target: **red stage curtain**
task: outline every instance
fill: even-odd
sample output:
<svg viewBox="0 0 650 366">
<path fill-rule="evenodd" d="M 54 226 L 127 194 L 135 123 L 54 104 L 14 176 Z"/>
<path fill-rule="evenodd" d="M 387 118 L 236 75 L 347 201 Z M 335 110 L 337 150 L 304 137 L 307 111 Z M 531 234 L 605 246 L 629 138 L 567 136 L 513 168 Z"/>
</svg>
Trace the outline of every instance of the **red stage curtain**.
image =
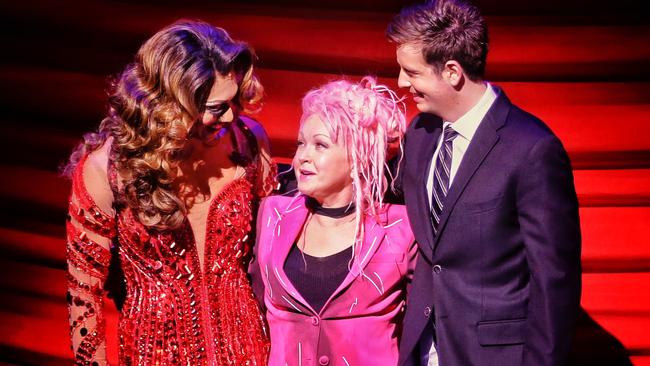
<svg viewBox="0 0 650 366">
<path fill-rule="evenodd" d="M 64 225 L 68 185 L 56 172 L 82 133 L 96 127 L 104 112 L 107 77 L 118 72 L 132 57 L 141 42 L 158 29 L 180 17 L 199 18 L 225 28 L 236 38 L 248 41 L 259 55 L 259 72 L 267 94 L 264 110 L 257 116 L 271 135 L 273 155 L 281 163 L 291 159 L 300 112 L 299 101 L 306 91 L 326 81 L 343 76 L 355 80 L 366 74 L 378 75 L 381 81 L 396 89 L 397 66 L 394 47 L 384 39 L 386 24 L 406 1 L 372 0 L 298 1 L 294 0 L 233 2 L 199 1 L 188 2 L 67 0 L 46 3 L 26 0 L 0 4 L 2 50 L 0 60 L 0 173 L 0 364 L 23 365 L 71 365 L 65 292 Z M 648 227 L 650 212 L 650 21 L 635 1 L 622 0 L 602 6 L 587 0 L 550 1 L 533 3 L 510 0 L 496 2 L 478 1 L 487 14 L 491 40 L 487 79 L 504 88 L 514 102 L 545 120 L 561 139 L 571 156 L 581 207 L 584 277 L 583 310 L 572 363 L 578 365 L 611 364 L 627 350 L 636 365 L 650 365 L 650 256 Z M 109 332 L 115 333 L 116 310 L 110 308 Z M 115 358 L 116 340 L 111 337 L 109 345 Z M 417 111 L 409 103 L 409 117 Z"/>
</svg>

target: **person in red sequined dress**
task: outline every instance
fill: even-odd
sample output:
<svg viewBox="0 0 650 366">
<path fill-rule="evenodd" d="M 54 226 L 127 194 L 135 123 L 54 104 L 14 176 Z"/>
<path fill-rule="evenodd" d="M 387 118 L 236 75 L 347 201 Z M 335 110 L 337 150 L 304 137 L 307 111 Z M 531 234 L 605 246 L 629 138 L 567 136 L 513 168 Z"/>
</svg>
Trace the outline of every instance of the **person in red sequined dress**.
<svg viewBox="0 0 650 366">
<path fill-rule="evenodd" d="M 112 248 L 120 260 L 126 290 L 118 324 L 119 365 L 265 365 L 269 347 L 266 326 L 245 272 L 251 248 L 249 233 L 256 202 L 275 188 L 275 166 L 269 157 L 267 136 L 259 123 L 241 113 L 254 111 L 262 96 L 262 87 L 253 72 L 254 53 L 246 44 L 232 40 L 224 30 L 199 21 L 179 21 L 161 30 L 144 43 L 134 59 L 116 79 L 110 92 L 108 113 L 97 132 L 86 134 L 63 171 L 73 179 L 67 227 L 68 295 L 72 344 L 76 363 L 82 365 L 107 365 L 105 323 L 102 313 L 104 295 Z"/>
</svg>

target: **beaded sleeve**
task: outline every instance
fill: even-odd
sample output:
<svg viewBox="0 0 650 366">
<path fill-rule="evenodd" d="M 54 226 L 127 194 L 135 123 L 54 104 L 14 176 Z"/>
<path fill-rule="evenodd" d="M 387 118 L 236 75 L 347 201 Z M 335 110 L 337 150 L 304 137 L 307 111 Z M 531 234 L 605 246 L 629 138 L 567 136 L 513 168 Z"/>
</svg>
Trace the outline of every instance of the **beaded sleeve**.
<svg viewBox="0 0 650 366">
<path fill-rule="evenodd" d="M 278 171 L 277 164 L 272 160 L 267 163 L 268 166 L 261 176 L 261 181 L 259 185 L 258 183 L 256 195 L 260 198 L 268 196 L 279 188 Z M 260 157 L 261 160 L 264 157 Z"/>
<path fill-rule="evenodd" d="M 72 191 L 69 202 L 68 220 L 66 224 L 67 240 L 67 261 L 68 265 L 67 280 L 68 288 L 67 297 L 70 320 L 70 332 L 76 365 L 106 365 L 105 321 L 103 315 L 104 283 L 107 277 L 110 260 L 110 243 L 115 234 L 115 219 L 99 207 L 87 189 L 84 179 L 85 157 L 79 163 L 72 176 Z"/>
</svg>

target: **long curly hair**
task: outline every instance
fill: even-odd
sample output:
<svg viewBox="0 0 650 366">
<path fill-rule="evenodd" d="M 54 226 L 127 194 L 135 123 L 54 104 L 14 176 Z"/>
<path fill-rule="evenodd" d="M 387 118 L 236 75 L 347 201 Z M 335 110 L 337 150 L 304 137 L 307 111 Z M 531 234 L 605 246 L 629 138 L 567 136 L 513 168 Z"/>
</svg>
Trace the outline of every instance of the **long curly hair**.
<svg viewBox="0 0 650 366">
<path fill-rule="evenodd" d="M 142 224 L 152 229 L 163 230 L 178 228 L 183 221 L 186 213 L 186 206 L 174 190 L 173 183 L 177 176 L 190 129 L 200 117 L 214 82 L 216 73 L 225 76 L 232 73 L 237 77 L 239 89 L 232 102 L 243 112 L 255 112 L 259 108 L 264 89 L 254 74 L 254 52 L 247 44 L 233 40 L 225 30 L 200 21 L 181 20 L 160 30 L 142 45 L 135 58 L 110 85 L 107 116 L 103 119 L 97 131 L 85 134 L 82 141 L 73 152 L 63 173 L 69 177 L 82 157 L 102 146 L 108 139 L 112 137 L 111 156 L 122 179 L 125 204 L 135 213 Z"/>
<path fill-rule="evenodd" d="M 312 116 L 316 115 L 323 121 L 334 143 L 342 144 L 346 148 L 351 169 L 353 192 L 353 200 L 356 210 L 355 253 L 359 252 L 363 237 L 363 221 L 367 214 L 378 220 L 384 208 L 383 198 L 388 186 L 385 174 L 388 170 L 386 164 L 388 144 L 396 140 L 400 142 L 406 128 L 405 108 L 402 98 L 398 98 L 396 94 L 386 86 L 377 83 L 375 78 L 366 75 L 359 83 L 353 83 L 346 80 L 333 81 L 307 93 L 302 101 L 302 114 L 300 125 Z"/>
</svg>

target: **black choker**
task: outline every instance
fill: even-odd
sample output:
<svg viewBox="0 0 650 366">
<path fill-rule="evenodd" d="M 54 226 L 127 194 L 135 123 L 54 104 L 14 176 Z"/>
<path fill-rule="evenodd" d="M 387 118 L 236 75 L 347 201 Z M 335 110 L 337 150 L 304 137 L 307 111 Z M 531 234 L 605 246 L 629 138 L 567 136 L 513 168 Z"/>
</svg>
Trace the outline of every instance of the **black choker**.
<svg viewBox="0 0 650 366">
<path fill-rule="evenodd" d="M 308 197 L 306 202 L 307 206 L 314 214 L 334 218 L 341 218 L 347 216 L 355 211 L 355 204 L 351 203 L 345 206 L 336 208 L 327 208 L 320 205 L 316 199 Z"/>
</svg>

